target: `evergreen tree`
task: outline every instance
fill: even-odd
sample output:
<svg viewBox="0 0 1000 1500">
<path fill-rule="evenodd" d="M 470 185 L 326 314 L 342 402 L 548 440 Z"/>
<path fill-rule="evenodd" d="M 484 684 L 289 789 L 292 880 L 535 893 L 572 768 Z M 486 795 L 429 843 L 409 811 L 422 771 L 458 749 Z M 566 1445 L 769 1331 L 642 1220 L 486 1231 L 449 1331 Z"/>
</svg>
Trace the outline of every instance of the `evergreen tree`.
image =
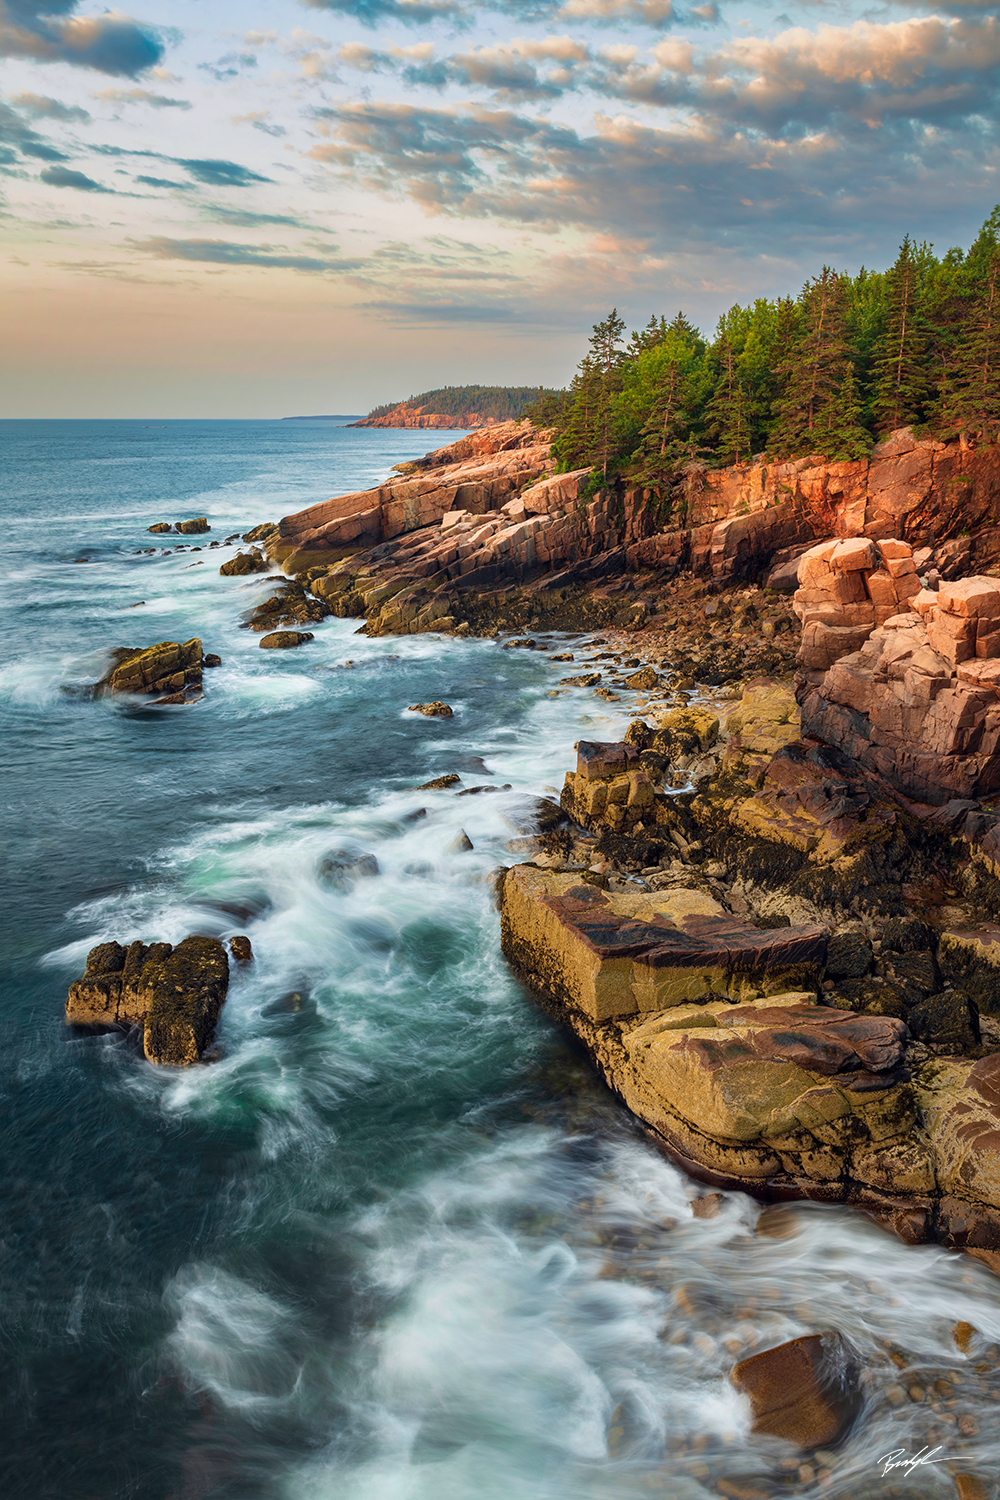
<svg viewBox="0 0 1000 1500">
<path fill-rule="evenodd" d="M 1000 250 L 995 248 L 986 267 L 981 290 L 969 312 L 949 375 L 941 406 L 941 419 L 948 425 L 981 427 L 1000 418 Z"/>
<path fill-rule="evenodd" d="M 717 349 L 721 372 L 712 397 L 705 411 L 705 434 L 712 444 L 715 461 L 722 466 L 747 462 L 752 450 L 749 404 L 749 395 L 739 374 L 737 357 L 730 339 L 723 336 Z"/>
<path fill-rule="evenodd" d="M 886 319 L 884 331 L 876 350 L 874 364 L 876 379 L 872 417 L 879 431 L 891 431 L 922 420 L 930 387 L 927 364 L 928 338 L 921 307 L 920 274 L 909 235 L 904 238 L 896 263 L 886 278 Z"/>
<path fill-rule="evenodd" d="M 663 341 L 667 326 L 664 317 L 657 318 L 653 315 L 642 330 L 632 332 L 626 354 L 626 358 L 633 358 L 646 350 L 654 348 Z"/>
<path fill-rule="evenodd" d="M 594 325 L 590 341 L 591 357 L 597 377 L 596 388 L 596 444 L 591 461 L 601 469 L 602 476 L 606 478 L 613 453 L 612 448 L 613 421 L 612 410 L 613 397 L 620 385 L 619 374 L 624 357 L 619 347 L 626 325 L 614 307 L 606 320 Z"/>
<path fill-rule="evenodd" d="M 857 408 L 857 392 L 846 334 L 846 300 L 843 279 L 828 266 L 804 288 L 800 300 L 801 330 L 787 358 L 779 365 L 778 374 L 784 385 L 783 395 L 775 402 L 776 425 L 769 438 L 769 448 L 778 456 L 796 456 L 812 453 L 826 454 L 840 428 L 855 428 L 857 411 L 845 412 L 841 404 L 847 399 Z"/>
<path fill-rule="evenodd" d="M 593 359 L 589 353 L 582 360 L 570 386 L 561 431 L 553 446 L 552 452 L 560 469 L 571 470 L 587 466 L 591 461 L 596 442 L 599 376 Z"/>
</svg>

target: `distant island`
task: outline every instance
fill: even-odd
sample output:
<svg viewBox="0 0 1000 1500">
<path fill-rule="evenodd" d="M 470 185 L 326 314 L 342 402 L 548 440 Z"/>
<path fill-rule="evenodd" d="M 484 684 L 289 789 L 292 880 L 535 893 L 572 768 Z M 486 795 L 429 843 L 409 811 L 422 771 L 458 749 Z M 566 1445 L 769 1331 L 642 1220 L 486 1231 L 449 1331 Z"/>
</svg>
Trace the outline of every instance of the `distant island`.
<svg viewBox="0 0 1000 1500">
<path fill-rule="evenodd" d="M 281 421 L 324 421 L 337 422 L 347 425 L 355 425 L 359 414 L 316 414 L 314 415 L 302 415 L 283 417 Z"/>
<path fill-rule="evenodd" d="M 365 417 L 349 424 L 358 427 L 468 429 L 521 418 L 527 410 L 552 393 L 547 388 L 535 386 L 508 387 L 469 385 L 446 387 L 421 393 L 401 402 L 376 406 Z"/>
</svg>

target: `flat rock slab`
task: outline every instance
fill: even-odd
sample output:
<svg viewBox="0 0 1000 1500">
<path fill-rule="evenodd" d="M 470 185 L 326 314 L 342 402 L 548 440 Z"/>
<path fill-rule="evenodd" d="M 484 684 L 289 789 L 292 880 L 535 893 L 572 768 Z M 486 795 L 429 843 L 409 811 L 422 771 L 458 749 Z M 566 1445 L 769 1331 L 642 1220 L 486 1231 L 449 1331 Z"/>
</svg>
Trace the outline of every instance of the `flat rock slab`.
<svg viewBox="0 0 1000 1500">
<path fill-rule="evenodd" d="M 549 874 L 530 866 L 517 866 L 507 874 L 504 889 L 504 950 L 535 986 L 576 1007 L 594 1021 L 660 1010 L 691 1000 L 790 988 L 790 983 L 817 983 L 826 955 L 827 929 L 817 926 L 761 930 L 740 923 L 715 902 L 697 892 L 649 895 L 609 894 L 570 875 Z"/>
</svg>

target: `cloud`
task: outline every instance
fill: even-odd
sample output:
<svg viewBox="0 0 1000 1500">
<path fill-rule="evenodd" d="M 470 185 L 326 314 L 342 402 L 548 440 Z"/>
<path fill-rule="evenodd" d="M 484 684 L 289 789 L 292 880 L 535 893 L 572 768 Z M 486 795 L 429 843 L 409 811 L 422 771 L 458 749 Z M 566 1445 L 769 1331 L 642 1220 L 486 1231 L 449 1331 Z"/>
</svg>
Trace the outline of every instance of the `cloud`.
<svg viewBox="0 0 1000 1500">
<path fill-rule="evenodd" d="M 56 99 L 28 92 L 22 92 L 11 96 L 11 103 L 33 118 L 47 118 L 66 123 L 85 123 L 90 121 L 92 117 L 86 109 L 78 106 L 68 106 Z"/>
<path fill-rule="evenodd" d="M 0 163 L 10 165 L 16 162 L 19 155 L 41 160 L 54 162 L 66 160 L 66 155 L 49 144 L 16 112 L 0 101 Z"/>
<path fill-rule="evenodd" d="M 273 179 L 260 175 L 241 165 L 224 160 L 206 159 L 186 159 L 163 157 L 186 169 L 198 181 L 210 186 L 223 187 L 247 187 L 255 184 L 272 182 Z"/>
<path fill-rule="evenodd" d="M 267 225 L 275 225 L 306 229 L 316 232 L 328 232 L 320 230 L 291 215 L 256 213 L 220 205 L 209 205 L 204 210 L 205 216 L 218 222 L 245 228 L 255 228 Z"/>
<path fill-rule="evenodd" d="M 111 193 L 115 190 L 106 187 L 81 172 L 56 165 L 45 169 L 40 174 L 40 179 L 51 186 L 71 188 L 88 192 L 106 194 Z"/>
<path fill-rule="evenodd" d="M 176 239 L 164 237 L 152 237 L 142 241 L 128 240 L 131 248 L 161 260 L 176 260 L 232 267 L 237 266 L 294 270 L 313 273 L 352 270 L 362 265 L 362 261 L 294 254 L 266 245 L 255 246 L 210 239 Z"/>
<path fill-rule="evenodd" d="M 416 301 L 412 302 L 381 300 L 358 303 L 359 307 L 381 313 L 396 322 L 425 324 L 430 323 L 489 323 L 526 321 L 505 303 L 466 303 L 446 301 Z"/>
<path fill-rule="evenodd" d="M 92 97 L 102 102 L 116 104 L 144 103 L 155 109 L 176 108 L 187 110 L 193 108 L 189 101 L 174 98 L 159 94 L 138 87 L 130 89 L 120 89 L 108 88 L 94 93 Z"/>
<path fill-rule="evenodd" d="M 300 0 L 304 5 L 352 18 L 367 26 L 375 27 L 386 20 L 417 25 L 444 19 L 458 19 L 464 17 L 467 8 L 458 0 Z"/>
<path fill-rule="evenodd" d="M 995 198 L 1000 149 L 988 136 L 924 129 L 905 121 L 886 133 L 866 129 L 842 136 L 830 131 L 796 131 L 784 137 L 694 115 L 659 127 L 600 114 L 589 133 L 521 113 L 483 108 L 435 109 L 392 103 L 358 103 L 325 110 L 321 125 L 332 137 L 310 153 L 391 199 L 405 197 L 429 214 L 493 220 L 550 232 L 577 229 L 650 242 L 650 255 L 709 255 L 731 246 L 737 255 L 789 258 L 808 244 L 830 259 L 881 236 L 916 227 L 933 238 L 936 226 L 951 237 L 957 215 L 980 218 Z M 959 145 L 963 151 L 961 173 L 955 172 Z"/>
<path fill-rule="evenodd" d="M 254 111 L 245 114 L 230 116 L 230 123 L 235 124 L 249 123 L 253 128 L 274 137 L 282 137 L 287 133 L 283 126 L 268 123 L 268 116 L 266 111 Z"/>
<path fill-rule="evenodd" d="M 182 182 L 178 182 L 154 176 L 140 175 L 134 180 L 138 183 L 157 188 L 191 191 L 193 184 Z"/>
<path fill-rule="evenodd" d="M 42 62 L 63 62 L 115 76 L 134 77 L 159 63 L 164 55 L 164 45 L 154 30 L 141 25 L 123 13 L 108 11 L 99 16 L 81 17 L 70 14 L 77 9 L 77 0 L 0 0 L 0 56 L 25 58 Z"/>
</svg>

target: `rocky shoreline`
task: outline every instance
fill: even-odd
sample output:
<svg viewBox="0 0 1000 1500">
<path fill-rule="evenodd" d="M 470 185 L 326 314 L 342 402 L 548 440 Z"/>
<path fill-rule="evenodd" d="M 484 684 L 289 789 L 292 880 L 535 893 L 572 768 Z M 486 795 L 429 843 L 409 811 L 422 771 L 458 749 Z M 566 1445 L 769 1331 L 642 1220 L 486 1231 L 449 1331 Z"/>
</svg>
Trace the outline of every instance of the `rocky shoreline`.
<svg viewBox="0 0 1000 1500">
<path fill-rule="evenodd" d="M 245 534 L 252 549 L 221 565 L 227 577 L 280 565 L 286 576 L 242 616 L 264 647 L 308 644 L 311 626 L 329 615 L 360 618 L 368 635 L 427 631 L 496 636 L 500 647 L 549 651 L 555 694 L 581 687 L 635 715 L 622 742 L 581 742 L 557 809 L 510 842 L 525 863 L 497 873 L 505 955 L 537 996 L 582 1043 L 591 1061 L 671 1156 L 700 1178 L 773 1198 L 805 1197 L 855 1204 L 911 1242 L 941 1240 L 1000 1269 L 1000 924 L 1000 814 L 989 801 L 1000 779 L 1000 582 L 966 570 L 995 560 L 993 527 L 968 528 L 965 518 L 988 520 L 998 456 L 895 436 L 864 465 L 785 465 L 685 474 L 682 530 L 643 496 L 595 491 L 589 473 L 550 475 L 547 434 L 513 422 L 474 433 L 414 464 L 376 490 L 340 497 Z M 174 686 L 185 702 L 200 642 L 190 642 L 149 676 L 148 692 Z M 962 526 L 934 500 L 962 457 Z M 102 692 L 120 675 L 145 671 L 144 657 L 123 651 Z"/>
</svg>

